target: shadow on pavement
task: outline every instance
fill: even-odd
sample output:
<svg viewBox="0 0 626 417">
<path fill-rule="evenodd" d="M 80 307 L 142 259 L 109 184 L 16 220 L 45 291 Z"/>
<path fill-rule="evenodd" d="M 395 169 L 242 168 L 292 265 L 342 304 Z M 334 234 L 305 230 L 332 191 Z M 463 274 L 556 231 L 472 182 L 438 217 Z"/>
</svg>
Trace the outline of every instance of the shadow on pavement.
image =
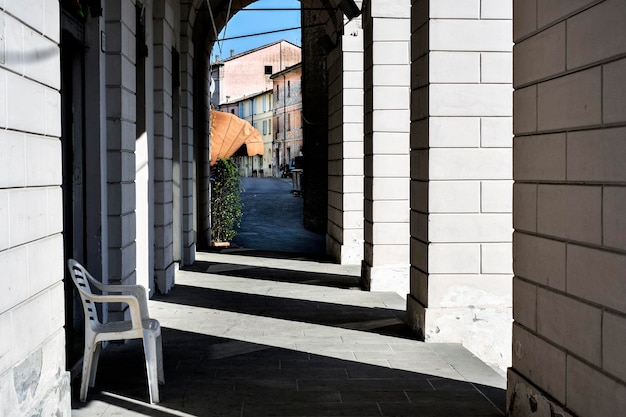
<svg viewBox="0 0 626 417">
<path fill-rule="evenodd" d="M 202 308 L 293 321 L 303 323 L 308 323 L 369 332 L 412 340 L 418 340 L 416 334 L 405 324 L 403 311 L 381 308 L 363 307 L 286 298 L 267 295 L 259 295 L 182 285 L 177 285 L 168 296 L 155 296 L 154 300 L 167 303 L 173 303 Z"/>
<path fill-rule="evenodd" d="M 347 289 L 362 289 L 360 278 L 355 276 L 325 273 L 319 275 L 313 272 L 298 270 L 290 270 L 286 269 L 249 265 L 243 265 L 236 263 L 229 263 L 201 261 L 197 261 L 192 265 L 185 267 L 184 270 L 195 272 L 208 273 L 218 275 L 231 276 L 279 282 L 288 282 L 301 284 L 322 286 Z"/>
<path fill-rule="evenodd" d="M 73 415 L 142 416 L 160 417 L 183 416 L 213 417 L 312 416 L 415 416 L 426 417 L 457 416 L 488 417 L 504 415 L 504 390 L 426 374 L 406 371 L 286 349 L 227 339 L 164 327 L 163 331 L 166 384 L 160 387 L 161 403 L 154 405 L 148 404 L 148 395 L 141 345 L 136 343 L 115 346 L 102 352 L 96 387 L 89 392 L 88 401 L 101 403 L 108 408 L 100 414 L 80 414 L 83 404 L 73 403 Z"/>
</svg>

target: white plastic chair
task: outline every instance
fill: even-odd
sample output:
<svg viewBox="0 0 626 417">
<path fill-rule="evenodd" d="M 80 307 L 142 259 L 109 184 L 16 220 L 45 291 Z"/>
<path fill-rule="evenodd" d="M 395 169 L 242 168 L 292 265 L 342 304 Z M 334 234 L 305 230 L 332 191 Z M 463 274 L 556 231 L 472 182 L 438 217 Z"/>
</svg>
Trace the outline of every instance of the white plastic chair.
<svg viewBox="0 0 626 417">
<path fill-rule="evenodd" d="M 150 403 L 159 403 L 158 383 L 164 384 L 164 377 L 162 355 L 161 330 L 159 322 L 149 317 L 148 312 L 146 290 L 140 285 L 106 285 L 95 280 L 82 265 L 73 259 L 68 259 L 68 266 L 73 281 L 81 297 L 85 315 L 85 343 L 80 398 L 82 402 L 86 401 L 88 387 L 94 387 L 101 344 L 104 341 L 142 338 L 144 350 L 150 399 Z M 129 306 L 130 320 L 103 323 L 99 320 L 95 303 L 125 303 Z M 91 285 L 101 291 L 104 295 L 92 294 Z"/>
</svg>

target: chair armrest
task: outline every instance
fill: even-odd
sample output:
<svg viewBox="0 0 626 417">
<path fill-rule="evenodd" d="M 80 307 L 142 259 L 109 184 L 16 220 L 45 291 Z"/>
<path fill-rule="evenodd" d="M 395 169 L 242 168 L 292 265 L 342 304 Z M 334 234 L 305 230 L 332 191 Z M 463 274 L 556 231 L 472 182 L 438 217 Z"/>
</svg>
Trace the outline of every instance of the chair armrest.
<svg viewBox="0 0 626 417">
<path fill-rule="evenodd" d="M 147 294 L 145 288 L 140 285 L 116 285 L 104 284 L 95 280 L 92 276 L 87 276 L 91 284 L 92 284 L 101 291 L 108 294 L 132 294 L 132 296 L 136 297 L 139 302 L 140 315 L 142 319 L 147 319 L 149 316 L 147 305 Z"/>
<path fill-rule="evenodd" d="M 130 313 L 131 321 L 133 329 L 142 329 L 142 318 L 140 305 L 138 299 L 133 295 L 102 295 L 90 294 L 88 298 L 92 301 L 98 303 L 114 303 L 116 302 L 128 304 Z"/>
</svg>

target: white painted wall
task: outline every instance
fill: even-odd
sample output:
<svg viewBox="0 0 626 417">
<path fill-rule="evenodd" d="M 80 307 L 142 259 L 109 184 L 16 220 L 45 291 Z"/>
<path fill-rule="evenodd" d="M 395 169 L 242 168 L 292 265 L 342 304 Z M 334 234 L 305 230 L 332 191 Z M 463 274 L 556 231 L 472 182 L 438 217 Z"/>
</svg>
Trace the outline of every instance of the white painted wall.
<svg viewBox="0 0 626 417">
<path fill-rule="evenodd" d="M 70 415 L 69 380 L 65 362 L 63 273 L 64 269 L 62 231 L 63 217 L 61 183 L 62 179 L 60 83 L 60 52 L 59 7 L 57 2 L 45 2 L 45 14 L 38 5 L 32 4 L 28 7 L 20 1 L 0 5 L 0 272 L 0 369 L 0 415 Z"/>
</svg>

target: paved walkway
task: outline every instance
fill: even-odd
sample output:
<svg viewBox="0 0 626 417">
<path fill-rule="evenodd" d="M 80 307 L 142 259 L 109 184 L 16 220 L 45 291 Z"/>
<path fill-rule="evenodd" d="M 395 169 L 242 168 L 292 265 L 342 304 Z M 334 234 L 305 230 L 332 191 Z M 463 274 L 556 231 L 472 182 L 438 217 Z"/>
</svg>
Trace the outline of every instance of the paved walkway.
<svg viewBox="0 0 626 417">
<path fill-rule="evenodd" d="M 303 211 L 303 199 L 292 193 L 293 186 L 291 178 L 267 178 L 250 177 L 241 179 L 244 191 L 241 195 L 244 213 L 240 230 L 232 242 L 236 245 L 241 247 L 275 251 L 284 251 L 294 253 L 304 253 L 321 255 L 325 254 L 325 236 L 311 232 L 303 227 L 302 215 Z"/>
<path fill-rule="evenodd" d="M 234 248 L 218 252 L 198 253 L 196 264 L 177 272 L 175 288 L 169 294 L 155 297 L 150 303 L 150 313 L 162 323 L 166 385 L 160 387 L 161 404 L 149 405 L 141 345 L 136 342 L 112 346 L 102 352 L 95 387 L 90 390 L 87 403 L 74 402 L 72 415 L 76 417 L 185 416 L 255 417 L 268 416 L 417 416 L 425 417 L 502 416 L 505 405 L 505 379 L 457 344 L 427 344 L 416 340 L 404 321 L 405 300 L 395 293 L 361 291 L 359 285 L 359 266 L 341 266 L 325 261 L 320 252 L 320 238 L 306 233 L 296 217 L 302 200 L 292 195 L 290 183 L 282 180 L 248 182 L 246 200 L 257 199 L 253 205 L 248 205 L 240 242 L 256 249 Z M 276 252 L 261 243 L 274 243 L 279 238 L 281 249 L 312 254 Z M 74 384 L 75 395 L 79 384 L 77 380 Z"/>
<path fill-rule="evenodd" d="M 200 253 L 193 267 L 178 273 L 176 286 L 170 294 L 150 300 L 150 313 L 161 321 L 163 330 L 166 385 L 161 386 L 161 404 L 149 405 L 141 346 L 135 343 L 111 347 L 102 352 L 96 385 L 90 392 L 86 404 L 74 403 L 73 416 L 238 416 L 502 416 L 504 408 L 505 379 L 457 344 L 427 344 L 415 340 L 403 321 L 404 299 L 393 293 L 360 292 L 357 284 L 358 270 L 324 262 L 252 256 L 257 253 L 239 250 L 234 253 Z"/>
</svg>

